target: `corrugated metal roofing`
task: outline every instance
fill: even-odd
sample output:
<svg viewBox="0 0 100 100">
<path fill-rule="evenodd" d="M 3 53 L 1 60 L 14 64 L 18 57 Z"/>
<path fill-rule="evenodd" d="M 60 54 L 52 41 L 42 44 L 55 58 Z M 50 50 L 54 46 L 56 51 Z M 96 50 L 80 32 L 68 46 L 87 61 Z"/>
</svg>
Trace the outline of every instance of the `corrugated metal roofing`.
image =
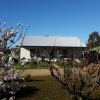
<svg viewBox="0 0 100 100">
<path fill-rule="evenodd" d="M 51 36 L 26 36 L 24 39 L 22 47 L 23 46 L 52 46 L 67 47 L 85 47 L 86 46 L 79 38 L 75 37 L 65 37 Z"/>
</svg>

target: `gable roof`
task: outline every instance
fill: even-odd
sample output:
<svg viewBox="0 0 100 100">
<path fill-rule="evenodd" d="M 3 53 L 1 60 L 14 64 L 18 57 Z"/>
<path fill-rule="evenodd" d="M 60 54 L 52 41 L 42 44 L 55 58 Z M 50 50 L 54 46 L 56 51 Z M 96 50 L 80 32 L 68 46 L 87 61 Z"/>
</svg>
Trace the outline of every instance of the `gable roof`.
<svg viewBox="0 0 100 100">
<path fill-rule="evenodd" d="M 86 46 L 79 38 L 75 37 L 65 37 L 51 36 L 26 36 L 23 41 L 22 47 L 23 46 L 50 46 L 65 47 L 86 47 Z M 19 44 L 22 42 L 20 41 L 18 44 Z"/>
</svg>

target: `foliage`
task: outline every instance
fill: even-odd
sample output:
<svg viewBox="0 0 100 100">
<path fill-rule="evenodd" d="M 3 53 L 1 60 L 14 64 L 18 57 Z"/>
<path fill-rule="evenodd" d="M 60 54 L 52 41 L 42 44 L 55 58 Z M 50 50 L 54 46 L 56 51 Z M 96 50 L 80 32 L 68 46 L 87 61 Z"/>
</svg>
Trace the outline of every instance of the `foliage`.
<svg viewBox="0 0 100 100">
<path fill-rule="evenodd" d="M 100 36 L 98 32 L 94 31 L 95 32 L 92 32 L 89 36 L 87 44 L 87 47 L 90 49 L 100 45 Z"/>
<path fill-rule="evenodd" d="M 73 66 L 72 60 L 70 59 L 66 60 L 62 60 L 64 61 L 62 62 L 58 60 L 57 62 L 54 63 L 56 64 L 60 67 L 65 68 L 63 67 L 68 68 L 72 68 Z"/>
<path fill-rule="evenodd" d="M 32 59 L 30 63 L 28 64 L 29 66 L 29 68 L 48 68 L 48 64 L 45 62 L 39 61 Z"/>
<path fill-rule="evenodd" d="M 71 68 L 73 67 L 73 63 L 71 59 L 70 59 L 66 61 L 65 60 L 64 67 Z"/>
<path fill-rule="evenodd" d="M 20 68 L 25 67 L 27 69 L 41 69 L 48 68 L 48 64 L 45 62 L 37 62 L 33 60 L 33 61 L 23 64 L 25 65 L 19 64 L 17 64 L 16 69 L 22 69 Z"/>
</svg>

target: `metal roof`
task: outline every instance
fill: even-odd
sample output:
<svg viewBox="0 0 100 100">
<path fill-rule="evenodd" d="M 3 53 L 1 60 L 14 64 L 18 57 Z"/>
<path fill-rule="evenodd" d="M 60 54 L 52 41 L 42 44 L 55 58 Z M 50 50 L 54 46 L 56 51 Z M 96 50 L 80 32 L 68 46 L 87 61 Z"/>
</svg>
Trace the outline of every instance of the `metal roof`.
<svg viewBox="0 0 100 100">
<path fill-rule="evenodd" d="M 58 36 L 60 37 L 56 36 L 26 36 L 24 39 L 22 46 L 50 46 L 65 47 L 86 47 L 86 46 L 79 38 L 75 37 L 62 37 Z M 18 44 L 19 44 L 22 42 L 20 41 Z"/>
</svg>

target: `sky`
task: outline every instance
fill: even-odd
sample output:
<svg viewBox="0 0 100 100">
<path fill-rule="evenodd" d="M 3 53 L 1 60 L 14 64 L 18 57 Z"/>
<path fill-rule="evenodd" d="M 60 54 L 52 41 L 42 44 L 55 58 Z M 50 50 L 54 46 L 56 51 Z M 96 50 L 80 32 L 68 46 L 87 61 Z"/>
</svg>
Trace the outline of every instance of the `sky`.
<svg viewBox="0 0 100 100">
<path fill-rule="evenodd" d="M 24 30 L 28 24 L 31 26 L 28 32 L 27 31 L 27 35 L 44 36 L 46 35 L 51 36 L 75 36 L 79 38 L 85 43 L 87 42 L 89 35 L 90 34 L 95 31 L 99 32 L 100 34 L 100 0 L 0 0 L 0 23 L 3 23 L 4 20 L 6 20 L 8 26 L 15 26 L 19 23 L 20 23 L 24 26 Z"/>
</svg>

